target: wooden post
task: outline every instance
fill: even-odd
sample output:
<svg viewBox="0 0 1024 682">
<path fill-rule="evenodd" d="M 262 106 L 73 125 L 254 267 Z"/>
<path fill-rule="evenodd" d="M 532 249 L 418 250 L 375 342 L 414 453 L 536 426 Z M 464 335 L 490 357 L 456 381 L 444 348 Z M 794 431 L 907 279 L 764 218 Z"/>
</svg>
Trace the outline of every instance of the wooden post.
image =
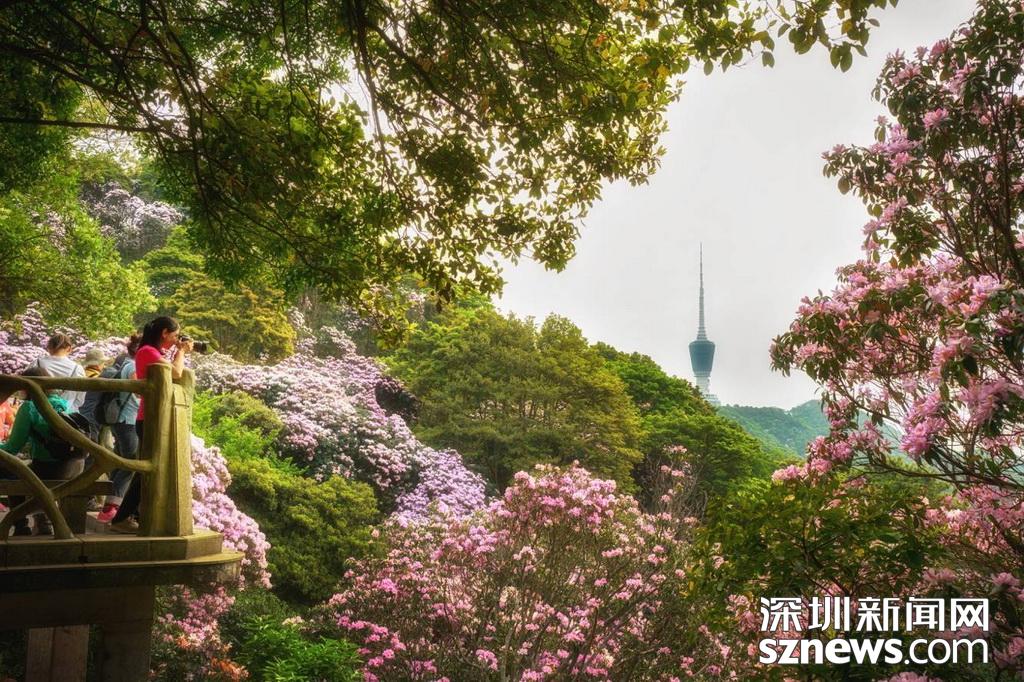
<svg viewBox="0 0 1024 682">
<path fill-rule="evenodd" d="M 173 432 L 173 398 L 174 390 L 170 364 L 162 362 L 150 365 L 147 370 L 147 380 L 152 388 L 146 398 L 144 408 L 144 431 L 140 451 L 140 457 L 152 459 L 156 467 L 152 474 L 144 476 L 142 481 L 140 514 L 142 535 L 155 536 L 177 535 L 170 526 L 168 515 L 173 478 L 169 469 L 172 462 Z"/>
<path fill-rule="evenodd" d="M 168 496 L 169 506 L 167 519 L 168 523 L 167 530 L 170 535 L 181 536 L 193 535 L 191 460 L 191 441 L 192 407 L 195 381 L 194 374 L 190 369 L 185 369 L 178 385 L 174 386 L 173 438 L 170 445 L 168 467 Z"/>
</svg>

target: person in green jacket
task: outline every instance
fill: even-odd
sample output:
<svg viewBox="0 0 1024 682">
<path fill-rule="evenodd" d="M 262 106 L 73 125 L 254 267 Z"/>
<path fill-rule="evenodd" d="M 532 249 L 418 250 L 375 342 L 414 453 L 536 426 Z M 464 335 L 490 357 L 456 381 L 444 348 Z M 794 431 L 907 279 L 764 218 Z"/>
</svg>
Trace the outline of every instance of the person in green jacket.
<svg viewBox="0 0 1024 682">
<path fill-rule="evenodd" d="M 51 427 L 32 400 L 26 399 L 19 408 L 7 440 L 0 444 L 0 448 L 9 453 L 17 455 L 27 446 L 31 461 L 30 468 L 41 480 L 66 480 L 80 473 L 84 467 L 84 459 L 80 457 L 69 459 L 55 457 L 50 450 L 53 444 Z M 47 392 L 47 400 L 56 412 L 65 414 L 71 411 L 68 401 L 56 392 Z M 52 535 L 52 526 L 45 514 L 37 512 L 34 516 L 37 535 Z M 18 536 L 31 535 L 28 518 L 15 521 L 13 535 Z M 22 372 L 21 376 L 50 376 L 45 369 L 34 366 Z M 12 496 L 8 504 L 12 509 L 24 501 L 24 497 Z M 12 472 L 0 469 L 0 477 L 10 479 L 15 477 Z"/>
</svg>

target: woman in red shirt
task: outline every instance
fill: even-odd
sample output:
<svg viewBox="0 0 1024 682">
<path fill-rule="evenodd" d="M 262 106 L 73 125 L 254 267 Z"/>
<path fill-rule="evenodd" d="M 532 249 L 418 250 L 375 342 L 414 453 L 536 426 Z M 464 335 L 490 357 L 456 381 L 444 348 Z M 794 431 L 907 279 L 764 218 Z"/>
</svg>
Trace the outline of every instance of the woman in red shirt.
<svg viewBox="0 0 1024 682">
<path fill-rule="evenodd" d="M 135 355 L 136 379 L 145 380 L 149 366 L 155 363 L 164 361 L 164 352 L 175 346 L 176 348 L 171 365 L 172 378 L 181 378 L 184 368 L 185 355 L 192 350 L 192 341 L 179 342 L 180 325 L 173 317 L 161 316 L 151 321 L 143 328 L 140 346 Z M 117 532 L 132 533 L 139 531 L 138 512 L 141 499 L 141 476 L 135 475 L 120 507 L 111 522 L 110 529 Z M 144 398 L 140 397 L 138 414 L 135 426 L 141 448 L 144 430 Z"/>
</svg>

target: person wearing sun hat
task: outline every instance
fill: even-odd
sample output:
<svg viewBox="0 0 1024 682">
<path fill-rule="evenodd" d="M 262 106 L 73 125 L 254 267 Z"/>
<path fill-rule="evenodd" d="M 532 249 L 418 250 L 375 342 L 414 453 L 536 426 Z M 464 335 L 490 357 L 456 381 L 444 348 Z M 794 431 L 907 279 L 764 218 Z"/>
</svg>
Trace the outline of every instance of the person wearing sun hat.
<svg viewBox="0 0 1024 682">
<path fill-rule="evenodd" d="M 97 391 L 88 391 L 79 407 L 79 411 L 90 423 L 91 438 L 110 450 L 114 449 L 115 444 L 112 430 L 109 426 L 98 423 L 94 413 L 102 393 Z M 106 356 L 100 348 L 92 347 L 87 352 L 82 362 L 86 378 L 94 378 L 101 377 L 105 368 L 111 363 L 111 359 Z M 101 511 L 103 502 L 101 497 L 90 499 L 88 509 L 92 511 Z M 92 456 L 88 454 L 85 459 L 87 467 L 91 461 Z"/>
<path fill-rule="evenodd" d="M 97 348 L 90 348 L 87 352 L 82 364 L 83 364 L 86 378 L 94 378 L 99 376 L 103 370 L 110 362 L 110 358 L 106 357 L 101 349 Z"/>
</svg>

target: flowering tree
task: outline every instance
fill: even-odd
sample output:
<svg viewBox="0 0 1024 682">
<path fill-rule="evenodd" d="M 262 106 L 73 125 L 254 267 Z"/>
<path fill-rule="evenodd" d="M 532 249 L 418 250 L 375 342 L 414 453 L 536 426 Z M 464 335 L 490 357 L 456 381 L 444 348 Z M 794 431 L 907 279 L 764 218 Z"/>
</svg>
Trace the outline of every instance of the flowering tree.
<svg viewBox="0 0 1024 682">
<path fill-rule="evenodd" d="M 1024 490 L 1021 450 L 1024 433 L 1024 185 L 1024 66 L 1024 10 L 1019 3 L 982 0 L 973 19 L 948 38 L 908 56 L 896 52 L 886 62 L 875 93 L 894 117 L 879 119 L 876 143 L 868 147 L 837 147 L 826 155 L 826 172 L 838 178 L 841 191 L 855 190 L 873 217 L 865 227 L 864 259 L 839 270 L 839 285 L 832 293 L 805 300 L 788 332 L 778 338 L 772 352 L 774 366 L 785 371 L 798 367 L 823 384 L 832 433 L 809 446 L 809 465 L 797 473 L 815 478 L 857 462 L 871 471 L 898 470 L 877 427 L 888 420 L 902 428 L 902 450 L 923 467 L 906 473 L 944 480 L 956 492 L 931 513 L 960 559 L 932 573 L 961 588 L 989 594 L 994 584 L 1012 597 L 1024 572 L 1024 542 L 1020 541 Z M 1018 602 L 994 598 L 998 664 L 1013 671 L 1021 667 L 1023 646 Z M 854 418 L 859 409 L 869 414 L 872 422 L 859 428 Z"/>
<path fill-rule="evenodd" d="M 665 471 L 670 483 L 655 514 L 643 514 L 633 498 L 616 492 L 615 482 L 596 479 L 578 465 L 562 470 L 541 464 L 532 475 L 521 471 L 499 499 L 478 515 L 457 521 L 443 515 L 418 523 L 388 526 L 381 557 L 362 560 L 349 575 L 351 586 L 329 600 L 327 614 L 345 637 L 362 644 L 365 680 L 569 680 L 670 680 L 688 673 L 715 673 L 729 654 L 728 649 L 706 653 L 714 638 L 699 634 L 681 597 L 686 578 L 686 538 L 693 520 L 680 516 L 674 502 L 689 486 L 683 471 Z"/>
<path fill-rule="evenodd" d="M 0 194 L 0 253 L 5 254 L 0 264 L 0 317 L 8 318 L 23 311 L 33 301 L 42 302 L 41 308 L 47 319 L 72 325 L 91 335 L 103 335 L 128 331 L 135 313 L 153 303 L 140 268 L 123 265 L 112 243 L 102 235 L 98 226 L 83 208 L 78 199 L 78 178 L 72 173 L 58 173 L 22 189 Z"/>
<path fill-rule="evenodd" d="M 1018 450 L 1024 430 L 1024 317 L 1019 308 L 1024 301 L 1021 221 L 1024 204 L 1024 102 L 1021 98 L 1024 15 L 1019 5 L 985 0 L 970 25 L 909 58 L 897 52 L 888 59 L 875 92 L 896 118 L 880 120 L 877 143 L 867 148 L 839 146 L 826 155 L 826 172 L 839 178 L 840 189 L 855 189 L 874 217 L 865 227 L 864 259 L 839 271 L 840 285 L 831 295 L 806 299 L 789 331 L 775 341 L 773 363 L 785 371 L 798 367 L 823 384 L 833 426 L 833 435 L 812 447 L 812 458 L 843 465 L 858 453 L 876 467 L 885 467 L 886 446 L 874 426 L 888 420 L 902 427 L 904 452 L 932 467 L 933 474 L 957 485 L 984 484 L 1019 490 L 1022 470 Z M 852 420 L 857 409 L 866 411 L 875 423 L 858 430 Z"/>
<path fill-rule="evenodd" d="M 396 510 L 401 516 L 412 517 L 423 514 L 433 501 L 458 514 L 469 513 L 484 504 L 484 484 L 480 477 L 466 469 L 457 453 L 431 449 L 417 440 L 401 417 L 384 411 L 377 399 L 377 386 L 386 380 L 375 360 L 357 355 L 351 341 L 338 330 L 323 330 L 318 338 L 308 334 L 296 354 L 273 366 L 244 365 L 218 354 L 195 359 L 199 387 L 218 393 L 239 390 L 261 399 L 278 413 L 284 425 L 280 440 L 281 451 L 319 478 L 335 475 L 354 477 L 372 484 L 382 497 L 383 507 Z"/>
<path fill-rule="evenodd" d="M 183 220 L 183 215 L 175 208 L 161 201 L 150 202 L 128 191 L 117 182 L 111 181 L 87 193 L 83 202 L 87 210 L 100 225 L 100 230 L 103 235 L 113 239 L 119 252 L 127 260 L 135 260 L 164 244 L 172 228 Z"/>
</svg>

